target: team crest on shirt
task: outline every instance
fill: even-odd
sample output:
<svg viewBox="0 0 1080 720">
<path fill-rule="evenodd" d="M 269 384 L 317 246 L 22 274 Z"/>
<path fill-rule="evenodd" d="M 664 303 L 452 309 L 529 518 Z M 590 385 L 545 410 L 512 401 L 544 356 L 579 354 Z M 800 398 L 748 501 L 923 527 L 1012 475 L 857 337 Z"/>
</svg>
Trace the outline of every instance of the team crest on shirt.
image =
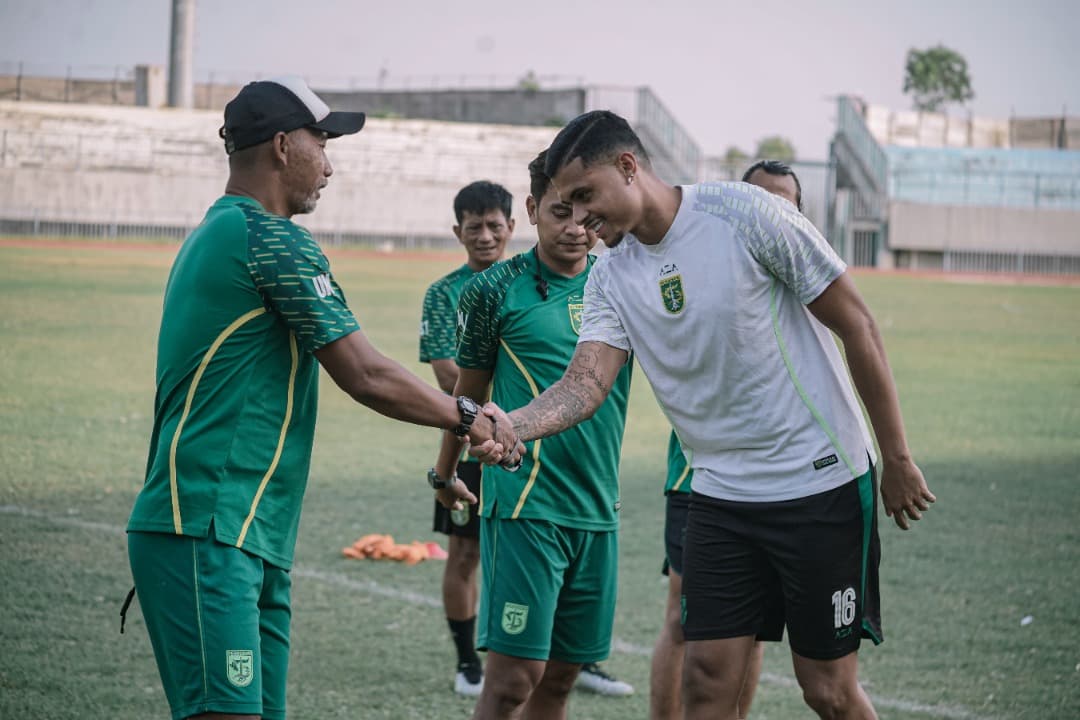
<svg viewBox="0 0 1080 720">
<path fill-rule="evenodd" d="M 517 635 L 522 633 L 526 628 L 529 609 L 528 605 L 522 605 L 510 602 L 506 602 L 503 609 L 501 625 L 503 631 L 510 635 Z"/>
<path fill-rule="evenodd" d="M 250 650 L 227 650 L 226 657 L 227 671 L 227 675 L 229 682 L 238 687 L 247 687 L 252 682 L 253 676 L 253 652 Z"/>
<path fill-rule="evenodd" d="M 575 334 L 580 335 L 582 321 L 583 307 L 583 299 L 579 297 L 570 297 L 568 304 L 568 309 L 571 326 Z"/>
<path fill-rule="evenodd" d="M 466 526 L 469 522 L 470 516 L 469 504 L 463 502 L 461 509 L 450 509 L 450 518 L 454 525 L 460 527 Z"/>
<path fill-rule="evenodd" d="M 672 314 L 677 314 L 681 313 L 685 306 L 685 295 L 682 282 L 681 274 L 662 278 L 659 282 L 660 293 L 662 298 L 665 309 Z"/>
</svg>

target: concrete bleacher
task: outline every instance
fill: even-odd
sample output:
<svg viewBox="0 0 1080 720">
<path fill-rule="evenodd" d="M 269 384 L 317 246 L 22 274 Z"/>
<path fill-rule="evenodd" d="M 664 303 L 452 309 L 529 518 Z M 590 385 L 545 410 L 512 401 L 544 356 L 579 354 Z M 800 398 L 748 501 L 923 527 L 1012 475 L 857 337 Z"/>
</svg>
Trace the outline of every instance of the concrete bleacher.
<svg viewBox="0 0 1080 720">
<path fill-rule="evenodd" d="M 104 223 L 126 226 L 192 227 L 199 222 L 206 207 L 222 192 L 227 175 L 227 163 L 218 134 L 221 112 L 0 101 L 0 221 Z M 456 123 L 432 121 L 370 119 L 362 133 L 332 141 L 327 154 L 336 170 L 316 212 L 299 220 L 309 228 L 331 238 L 383 238 L 422 244 L 452 237 L 452 198 L 459 188 L 472 180 L 487 179 L 504 184 L 513 194 L 520 239 L 531 240 L 523 202 L 528 192 L 527 163 L 554 138 L 555 128 Z"/>
</svg>

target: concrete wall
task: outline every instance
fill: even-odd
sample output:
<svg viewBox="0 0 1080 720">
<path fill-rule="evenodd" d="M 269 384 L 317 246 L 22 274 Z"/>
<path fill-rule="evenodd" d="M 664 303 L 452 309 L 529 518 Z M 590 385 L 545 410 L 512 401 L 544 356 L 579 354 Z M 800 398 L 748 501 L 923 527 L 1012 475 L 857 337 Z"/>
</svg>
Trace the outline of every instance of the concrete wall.
<svg viewBox="0 0 1080 720">
<path fill-rule="evenodd" d="M 0 219 L 28 219 L 155 225 L 197 224 L 208 204 L 222 192 L 227 176 L 227 164 L 217 130 L 221 122 L 220 112 L 0 101 Z M 527 163 L 553 139 L 556 129 L 421 121 L 372 119 L 361 133 L 331 141 L 328 154 L 336 169 L 315 213 L 299 220 L 313 230 L 354 235 L 439 237 L 451 235 L 453 197 L 462 185 L 481 178 L 504 184 L 514 196 L 519 237 L 532 235 L 523 204 L 528 191 Z"/>
<path fill-rule="evenodd" d="M 934 205 L 899 202 L 894 202 L 890 204 L 888 242 L 891 250 L 972 251 L 1067 256 L 1080 256 L 1080 211 L 994 207 Z"/>
</svg>

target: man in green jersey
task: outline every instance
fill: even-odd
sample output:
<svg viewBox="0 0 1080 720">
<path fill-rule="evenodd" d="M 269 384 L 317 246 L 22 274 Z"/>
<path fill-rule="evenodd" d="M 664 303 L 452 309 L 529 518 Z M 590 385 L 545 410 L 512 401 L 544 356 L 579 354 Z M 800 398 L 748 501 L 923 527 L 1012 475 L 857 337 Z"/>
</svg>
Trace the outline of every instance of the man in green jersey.
<svg viewBox="0 0 1080 720">
<path fill-rule="evenodd" d="M 458 378 L 458 367 L 455 361 L 456 347 L 457 308 L 462 289 L 468 280 L 501 259 L 513 233 L 514 221 L 511 216 L 512 196 L 503 186 L 487 181 L 476 181 L 462 188 L 454 198 L 453 207 L 456 220 L 453 231 L 467 253 L 466 263 L 433 283 L 425 293 L 420 330 L 419 361 L 430 364 L 440 389 L 451 395 Z M 457 653 L 457 668 L 454 685 L 455 693 L 470 696 L 479 696 L 483 676 L 482 665 L 474 644 L 477 597 L 477 570 L 480 558 L 478 518 L 467 503 L 455 512 L 436 500 L 434 504 L 434 531 L 448 535 L 448 555 L 443 574 L 442 594 L 445 613 Z M 471 493 L 479 494 L 481 475 L 479 462 L 461 462 L 457 473 Z"/>
<path fill-rule="evenodd" d="M 284 718 L 290 619 L 290 569 L 310 460 L 316 415 L 319 364 L 358 402 L 399 420 L 450 429 L 476 443 L 494 439 L 515 461 L 518 447 L 505 417 L 475 421 L 477 408 L 470 399 L 447 397 L 376 350 L 360 330 L 321 250 L 306 230 L 290 221 L 291 216 L 312 211 L 333 170 L 325 153 L 326 140 L 361 130 L 363 113 L 333 113 L 298 77 L 247 84 L 227 106 L 222 134 L 231 169 L 225 192 L 181 247 L 167 281 L 158 346 L 154 421 L 145 480 L 128 522 L 129 558 L 142 610 L 173 717 Z M 500 448 L 483 459 L 497 462 L 505 456 Z"/>
<path fill-rule="evenodd" d="M 614 380 L 610 395 L 592 419 L 569 431 L 533 444 L 516 474 L 497 468 L 485 472 L 480 504 L 482 564 L 478 646 L 489 651 L 484 686 L 474 716 L 481 719 L 519 717 L 551 719 L 565 717 L 569 693 L 582 664 L 603 660 L 609 653 L 616 590 L 618 485 L 618 465 L 630 378 L 628 363 Z M 461 372 L 455 391 L 481 393 L 491 384 L 493 401 L 507 407 L 525 403 L 560 378 L 576 347 L 585 282 L 594 258 L 588 254 L 593 244 L 557 195 L 543 171 L 544 154 L 530 164 L 531 192 L 526 208 L 540 240 L 535 248 L 475 276 L 465 287 L 458 312 L 462 322 L 457 360 Z M 433 473 L 437 485 L 445 482 L 450 490 L 460 485 L 453 472 L 459 442 L 447 436 Z"/>
<path fill-rule="evenodd" d="M 681 624 L 682 558 L 690 502 L 692 473 L 677 436 L 673 430 L 668 445 L 668 471 L 664 491 L 666 498 L 665 525 L 665 560 L 661 571 L 670 578 L 664 622 L 654 648 L 650 676 L 650 716 L 652 720 L 676 719 L 684 715 L 681 689 L 685 641 Z M 774 160 L 763 160 L 753 164 L 742 176 L 742 181 L 759 186 L 787 200 L 802 212 L 801 185 L 796 174 L 788 165 Z M 746 719 L 757 687 L 763 662 L 764 644 L 758 639 L 749 661 L 738 704 L 738 716 Z"/>
</svg>

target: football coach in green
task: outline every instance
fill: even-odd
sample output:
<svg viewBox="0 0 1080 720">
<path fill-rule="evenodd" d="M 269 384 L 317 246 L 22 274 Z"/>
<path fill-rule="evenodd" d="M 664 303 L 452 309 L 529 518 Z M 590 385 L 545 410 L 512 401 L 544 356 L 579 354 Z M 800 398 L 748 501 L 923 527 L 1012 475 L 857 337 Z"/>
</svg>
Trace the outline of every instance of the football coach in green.
<svg viewBox="0 0 1080 720">
<path fill-rule="evenodd" d="M 480 459 L 487 462 L 516 461 L 519 447 L 506 417 L 477 417 L 477 406 L 470 398 L 446 396 L 376 350 L 362 332 L 317 243 L 291 216 L 312 212 L 333 171 L 325 151 L 327 140 L 360 131 L 366 119 L 362 113 L 333 112 L 296 76 L 247 84 L 226 107 L 221 135 L 230 161 L 227 188 L 179 250 L 166 285 L 158 344 L 154 420 L 145 480 L 128 522 L 129 557 L 137 593 L 173 718 L 285 718 L 290 619 L 290 570 L 310 461 L 317 410 L 318 364 L 356 401 L 390 418 L 450 430 L 492 450 Z"/>
</svg>

